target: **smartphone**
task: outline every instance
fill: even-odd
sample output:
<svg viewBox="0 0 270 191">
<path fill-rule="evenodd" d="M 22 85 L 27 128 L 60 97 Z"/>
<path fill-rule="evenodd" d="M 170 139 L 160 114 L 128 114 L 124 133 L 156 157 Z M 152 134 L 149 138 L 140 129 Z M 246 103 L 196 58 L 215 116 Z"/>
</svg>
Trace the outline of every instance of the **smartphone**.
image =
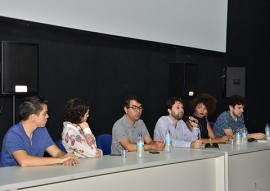
<svg viewBox="0 0 270 191">
<path fill-rule="evenodd" d="M 154 154 L 159 154 L 161 152 L 157 151 L 151 151 L 150 149 L 149 153 Z"/>
<path fill-rule="evenodd" d="M 113 154 L 108 155 L 111 156 L 121 156 L 121 154 L 111 153 Z"/>
</svg>

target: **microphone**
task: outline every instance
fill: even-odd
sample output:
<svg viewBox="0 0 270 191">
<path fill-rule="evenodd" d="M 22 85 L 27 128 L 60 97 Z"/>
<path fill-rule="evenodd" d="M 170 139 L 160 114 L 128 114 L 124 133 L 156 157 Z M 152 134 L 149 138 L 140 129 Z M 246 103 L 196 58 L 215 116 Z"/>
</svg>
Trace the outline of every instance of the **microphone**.
<svg viewBox="0 0 270 191">
<path fill-rule="evenodd" d="M 184 121 L 187 121 L 188 120 L 197 124 L 199 123 L 197 121 L 193 119 L 189 119 L 190 116 L 184 115 L 183 118 Z"/>
</svg>

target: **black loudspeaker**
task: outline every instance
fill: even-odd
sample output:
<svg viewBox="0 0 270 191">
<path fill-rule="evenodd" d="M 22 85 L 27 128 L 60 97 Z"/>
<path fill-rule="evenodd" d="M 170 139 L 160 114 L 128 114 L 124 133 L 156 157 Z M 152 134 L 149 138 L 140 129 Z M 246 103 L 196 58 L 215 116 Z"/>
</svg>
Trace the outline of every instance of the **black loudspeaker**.
<svg viewBox="0 0 270 191">
<path fill-rule="evenodd" d="M 2 41 L 1 52 L 1 94 L 21 94 L 38 93 L 38 72 L 39 52 L 39 48 L 38 44 L 34 43 L 15 42 L 7 41 Z"/>
<path fill-rule="evenodd" d="M 229 97 L 233 95 L 239 95 L 245 97 L 245 79 L 246 67 L 227 67 L 226 70 L 226 97 Z"/>
<path fill-rule="evenodd" d="M 187 63 L 170 63 L 169 68 L 169 81 L 168 88 L 169 86 L 168 96 L 171 97 L 180 97 L 183 99 L 195 96 L 197 93 L 197 87 L 198 73 L 197 64 Z"/>
</svg>

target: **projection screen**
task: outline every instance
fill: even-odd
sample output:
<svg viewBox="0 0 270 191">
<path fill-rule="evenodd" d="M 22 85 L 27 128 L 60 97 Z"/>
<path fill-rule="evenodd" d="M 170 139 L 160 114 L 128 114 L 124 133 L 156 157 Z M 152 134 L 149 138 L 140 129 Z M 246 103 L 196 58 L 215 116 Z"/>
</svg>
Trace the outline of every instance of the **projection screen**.
<svg viewBox="0 0 270 191">
<path fill-rule="evenodd" d="M 12 18 L 70 28 L 119 36 L 183 46 L 221 52 L 226 52 L 227 11 L 228 0 L 75 0 L 0 0 L 0 16 Z"/>
</svg>

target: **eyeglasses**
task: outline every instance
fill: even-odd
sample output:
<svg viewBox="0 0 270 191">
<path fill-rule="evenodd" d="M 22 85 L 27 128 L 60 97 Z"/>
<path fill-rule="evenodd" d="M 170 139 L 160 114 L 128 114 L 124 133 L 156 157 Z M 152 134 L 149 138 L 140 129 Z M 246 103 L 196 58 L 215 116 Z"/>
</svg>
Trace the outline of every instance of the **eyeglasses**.
<svg viewBox="0 0 270 191">
<path fill-rule="evenodd" d="M 138 106 L 131 106 L 126 108 L 130 109 L 128 108 L 130 108 L 134 111 L 142 111 L 143 109 L 143 107 L 142 106 L 136 107 Z"/>
</svg>

